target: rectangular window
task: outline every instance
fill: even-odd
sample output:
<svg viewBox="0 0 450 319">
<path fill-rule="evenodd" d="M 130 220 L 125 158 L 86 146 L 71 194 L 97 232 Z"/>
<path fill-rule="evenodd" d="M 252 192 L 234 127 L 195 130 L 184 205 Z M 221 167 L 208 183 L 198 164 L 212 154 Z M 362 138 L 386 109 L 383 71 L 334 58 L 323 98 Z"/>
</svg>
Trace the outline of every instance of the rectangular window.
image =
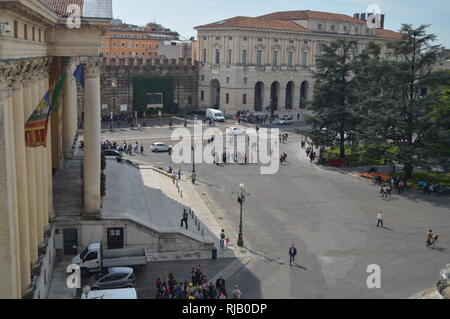
<svg viewBox="0 0 450 319">
<path fill-rule="evenodd" d="M 201 75 L 201 81 L 204 81 L 205 78 L 204 75 Z"/>
<path fill-rule="evenodd" d="M 247 41 L 247 37 L 243 37 L 243 41 Z"/>
<path fill-rule="evenodd" d="M 257 42 L 262 42 L 264 40 L 261 38 L 256 39 L 259 41 Z"/>
<path fill-rule="evenodd" d="M 332 25 L 331 27 L 331 31 L 334 32 L 335 30 L 335 25 Z"/>
<path fill-rule="evenodd" d="M 248 51 L 244 50 L 242 52 L 242 57 L 241 61 L 243 65 L 246 65 L 247 63 L 247 58 L 246 60 L 247 56 L 247 52 Z"/>
<path fill-rule="evenodd" d="M 278 43 L 278 39 L 274 39 L 274 43 Z"/>
<path fill-rule="evenodd" d="M 219 40 L 220 40 L 220 37 L 217 37 L 214 39 Z"/>
<path fill-rule="evenodd" d="M 277 62 L 278 53 L 277 51 L 273 51 L 272 65 L 276 66 L 278 61 Z"/>
<path fill-rule="evenodd" d="M 230 82 L 230 78 L 228 77 L 226 77 L 226 83 L 229 84 Z"/>
<path fill-rule="evenodd" d="M 318 24 L 318 30 L 322 30 L 322 24 Z"/>
<path fill-rule="evenodd" d="M 35 41 L 35 27 L 32 27 L 32 41 Z"/>
<path fill-rule="evenodd" d="M 216 49 L 215 54 L 215 64 L 220 64 L 220 50 L 218 49 Z"/>
<path fill-rule="evenodd" d="M 232 40 L 232 37 L 227 38 L 230 40 Z"/>
<path fill-rule="evenodd" d="M 246 85 L 247 85 L 248 80 L 245 76 L 243 79 L 243 84 Z"/>
<path fill-rule="evenodd" d="M 243 103 L 244 105 L 247 104 L 247 94 L 243 94 Z"/>
<path fill-rule="evenodd" d="M 202 59 L 204 63 L 206 63 L 206 59 L 207 53 L 206 49 L 203 49 L 203 55 Z"/>
<path fill-rule="evenodd" d="M 289 40 L 289 43 L 292 44 L 294 43 L 294 40 Z"/>
<path fill-rule="evenodd" d="M 226 92 L 226 104 L 229 104 L 229 97 L 230 97 L 228 92 L 227 94 Z"/>
<path fill-rule="evenodd" d="M 27 24 L 24 24 L 24 39 L 27 40 L 28 38 L 28 29 Z"/>
<path fill-rule="evenodd" d="M 316 55 L 319 56 L 322 54 L 322 44 L 320 43 L 318 43 L 316 47 Z"/>
<path fill-rule="evenodd" d="M 306 51 L 302 53 L 302 65 L 305 66 L 307 65 L 307 54 L 308 54 Z"/>
<path fill-rule="evenodd" d="M 16 38 L 17 40 L 18 36 L 18 22 L 16 21 L 14 21 L 14 38 Z"/>
<path fill-rule="evenodd" d="M 204 101 L 204 91 L 199 92 L 201 93 L 201 98 L 200 96 L 201 101 Z"/>
<path fill-rule="evenodd" d="M 115 109 L 117 108 L 117 97 L 112 97 L 112 108 Z"/>
<path fill-rule="evenodd" d="M 290 51 L 288 53 L 288 65 L 291 66 L 293 65 L 293 53 L 294 52 Z"/>
<path fill-rule="evenodd" d="M 232 49 L 228 49 L 228 64 L 232 64 Z"/>
<path fill-rule="evenodd" d="M 259 65 L 263 64 L 262 63 L 262 50 L 257 50 L 256 60 L 256 64 Z"/>
</svg>

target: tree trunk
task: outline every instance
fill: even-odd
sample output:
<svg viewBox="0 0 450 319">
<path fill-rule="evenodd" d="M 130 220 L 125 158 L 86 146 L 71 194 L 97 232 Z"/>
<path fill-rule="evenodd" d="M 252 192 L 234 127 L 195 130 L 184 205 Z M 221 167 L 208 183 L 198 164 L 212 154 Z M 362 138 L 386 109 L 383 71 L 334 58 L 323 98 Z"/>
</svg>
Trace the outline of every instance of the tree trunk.
<svg viewBox="0 0 450 319">
<path fill-rule="evenodd" d="M 345 140 L 343 135 L 345 134 L 341 133 L 340 142 L 340 158 L 344 159 L 345 157 Z"/>
<path fill-rule="evenodd" d="M 413 169 L 413 167 L 412 163 L 405 163 L 404 166 L 405 176 L 405 180 L 408 181 L 410 179 L 412 179 Z"/>
</svg>

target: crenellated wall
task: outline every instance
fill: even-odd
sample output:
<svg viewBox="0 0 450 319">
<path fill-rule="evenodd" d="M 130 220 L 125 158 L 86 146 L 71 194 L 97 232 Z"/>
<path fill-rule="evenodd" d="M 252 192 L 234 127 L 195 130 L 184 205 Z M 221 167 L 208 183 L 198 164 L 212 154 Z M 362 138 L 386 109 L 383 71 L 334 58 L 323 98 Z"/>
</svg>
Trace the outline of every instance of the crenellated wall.
<svg viewBox="0 0 450 319">
<path fill-rule="evenodd" d="M 164 76 L 168 76 L 172 78 L 172 82 L 174 102 L 180 104 L 180 108 L 184 108 L 185 100 L 190 101 L 190 109 L 192 110 L 197 108 L 199 68 L 198 62 L 193 62 L 190 58 L 186 59 L 182 58 L 177 59 L 147 58 L 112 58 L 104 57 L 101 69 L 101 93 L 102 115 L 110 115 L 111 111 L 116 114 L 121 112 L 121 104 L 126 106 L 126 111 L 122 112 L 133 112 L 133 77 L 140 76 L 149 76 L 153 77 Z M 82 87 L 78 91 L 79 100 L 77 105 L 82 113 L 84 101 L 82 99 L 84 93 Z M 113 98 L 116 98 L 116 104 L 113 108 Z"/>
</svg>

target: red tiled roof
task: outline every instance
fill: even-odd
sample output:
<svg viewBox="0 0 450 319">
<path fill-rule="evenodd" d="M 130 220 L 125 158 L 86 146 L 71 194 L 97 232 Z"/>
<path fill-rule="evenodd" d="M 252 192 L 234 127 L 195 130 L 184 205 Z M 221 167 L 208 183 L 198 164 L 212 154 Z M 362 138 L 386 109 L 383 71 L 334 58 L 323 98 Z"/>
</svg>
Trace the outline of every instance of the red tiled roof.
<svg viewBox="0 0 450 319">
<path fill-rule="evenodd" d="M 291 21 L 287 21 L 271 19 L 257 18 L 245 17 L 240 16 L 228 19 L 201 26 L 197 26 L 196 28 L 211 27 L 230 27 L 251 28 L 264 29 L 279 30 L 302 31 L 308 31 L 308 30 Z"/>
<path fill-rule="evenodd" d="M 376 31 L 376 35 L 377 37 L 395 39 L 402 39 L 402 34 L 399 33 L 394 31 L 383 29 L 377 29 Z"/>
<path fill-rule="evenodd" d="M 67 10 L 68 6 L 72 4 L 78 5 L 80 8 L 80 13 L 84 12 L 83 11 L 84 0 L 40 0 L 44 5 L 53 11 L 60 15 L 64 17 L 69 16 L 70 14 Z"/>
<path fill-rule="evenodd" d="M 277 12 L 257 17 L 258 18 L 265 18 L 281 20 L 302 20 L 315 19 L 346 22 L 365 24 L 366 22 L 362 20 L 356 19 L 348 15 L 323 12 L 307 10 L 302 10 L 300 11 L 293 11 Z"/>
<path fill-rule="evenodd" d="M 319 19 L 324 20 L 339 21 L 343 22 L 365 24 L 367 21 L 359 20 L 347 15 L 306 10 L 302 11 L 295 11 L 277 12 L 253 18 L 251 17 L 247 17 L 239 16 L 208 24 L 195 27 L 195 29 L 200 28 L 215 28 L 228 27 L 249 28 L 262 29 L 309 32 L 309 30 L 292 21 L 297 20 Z M 401 39 L 402 35 L 394 31 L 381 29 L 376 29 L 376 36 L 382 38 L 397 39 Z"/>
</svg>

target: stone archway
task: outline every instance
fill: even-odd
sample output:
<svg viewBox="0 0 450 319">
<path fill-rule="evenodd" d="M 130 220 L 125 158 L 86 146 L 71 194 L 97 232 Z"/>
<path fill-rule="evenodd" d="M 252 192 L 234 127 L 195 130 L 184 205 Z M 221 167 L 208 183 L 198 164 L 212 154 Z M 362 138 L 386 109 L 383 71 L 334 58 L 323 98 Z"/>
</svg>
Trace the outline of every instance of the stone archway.
<svg viewBox="0 0 450 319">
<path fill-rule="evenodd" d="M 279 96 L 280 88 L 280 84 L 278 81 L 274 81 L 271 86 L 270 103 L 271 110 L 276 111 L 278 108 Z"/>
<path fill-rule="evenodd" d="M 220 109 L 220 82 L 216 79 L 212 79 L 210 85 L 210 107 L 217 109 Z"/>
<path fill-rule="evenodd" d="M 255 88 L 254 108 L 254 110 L 258 112 L 262 111 L 264 103 L 264 89 L 265 87 L 263 82 L 260 81 L 256 83 Z"/>
<path fill-rule="evenodd" d="M 301 109 L 306 108 L 306 104 L 308 97 L 309 84 L 307 81 L 303 81 L 300 88 L 300 104 L 299 106 Z"/>
<path fill-rule="evenodd" d="M 295 86 L 294 82 L 291 81 L 287 83 L 286 90 L 285 108 L 286 110 L 290 110 L 293 108 L 294 90 Z"/>
</svg>

